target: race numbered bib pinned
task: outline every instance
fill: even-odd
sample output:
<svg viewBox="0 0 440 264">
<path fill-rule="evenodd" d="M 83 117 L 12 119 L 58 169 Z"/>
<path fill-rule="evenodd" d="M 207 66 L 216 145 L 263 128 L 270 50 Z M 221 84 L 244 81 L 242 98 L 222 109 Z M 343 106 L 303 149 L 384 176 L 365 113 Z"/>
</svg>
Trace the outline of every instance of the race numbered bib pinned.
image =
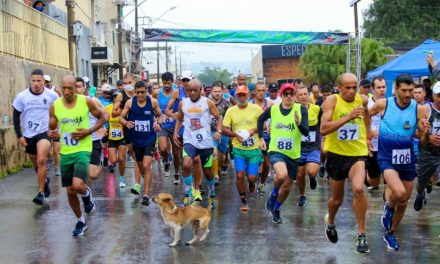
<svg viewBox="0 0 440 264">
<path fill-rule="evenodd" d="M 169 123 L 173 123 L 174 121 L 175 120 L 171 117 L 167 115 L 163 115 L 163 120 L 164 120 L 163 122 L 168 124 Z"/>
<path fill-rule="evenodd" d="M 440 136 L 440 121 L 434 121 L 432 125 L 432 134 L 434 134 L 438 136 Z"/>
<path fill-rule="evenodd" d="M 410 164 L 411 160 L 411 154 L 410 149 L 393 149 L 392 152 L 392 164 L 397 165 L 399 165 Z"/>
<path fill-rule="evenodd" d="M 26 128 L 31 131 L 37 131 L 37 130 L 41 125 L 41 121 L 32 119 L 30 118 L 28 118 L 26 122 Z"/>
<path fill-rule="evenodd" d="M 316 142 L 316 131 L 309 131 L 309 135 L 307 136 L 301 135 L 301 142 Z"/>
<path fill-rule="evenodd" d="M 193 140 L 196 142 L 201 142 L 207 139 L 208 137 L 208 136 L 207 132 L 203 129 L 199 129 L 199 130 L 192 131 L 191 135 L 192 135 Z"/>
<path fill-rule="evenodd" d="M 338 140 L 345 140 L 349 141 L 354 140 L 358 140 L 358 124 L 345 124 L 345 125 L 338 129 Z"/>
<path fill-rule="evenodd" d="M 293 139 L 291 138 L 278 138 L 277 143 L 277 148 L 281 150 L 289 150 L 293 149 Z"/>
<path fill-rule="evenodd" d="M 114 138 L 121 138 L 122 136 L 123 135 L 121 130 L 119 129 L 112 129 L 111 132 L 111 136 Z"/>
<path fill-rule="evenodd" d="M 255 141 L 253 137 L 249 137 L 249 138 L 241 143 L 242 146 L 245 147 L 253 147 L 255 145 Z"/>
<path fill-rule="evenodd" d="M 145 121 L 135 120 L 134 128 L 136 132 L 149 132 L 151 130 L 150 125 L 150 121 L 148 120 Z"/>
<path fill-rule="evenodd" d="M 70 133 L 63 133 L 62 143 L 67 146 L 79 146 L 80 144 L 79 140 L 72 138 L 72 134 Z"/>
</svg>

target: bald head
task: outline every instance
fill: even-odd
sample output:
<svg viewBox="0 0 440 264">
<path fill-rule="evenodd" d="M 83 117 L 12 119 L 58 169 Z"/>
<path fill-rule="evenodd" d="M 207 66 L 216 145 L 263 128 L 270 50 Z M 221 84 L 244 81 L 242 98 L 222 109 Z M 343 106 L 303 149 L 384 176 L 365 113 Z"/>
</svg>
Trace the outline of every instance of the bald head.
<svg viewBox="0 0 440 264">
<path fill-rule="evenodd" d="M 63 77 L 61 81 L 62 83 L 65 82 L 69 83 L 73 83 L 73 85 L 75 85 L 75 81 L 76 81 L 75 77 L 71 75 L 67 75 Z"/>
<path fill-rule="evenodd" d="M 188 87 L 192 87 L 202 89 L 203 85 L 198 79 L 194 79 L 190 81 L 188 85 L 190 86 Z"/>
<path fill-rule="evenodd" d="M 203 86 L 201 82 L 199 80 L 195 79 L 193 80 L 191 80 L 188 84 L 188 95 L 190 99 L 194 102 L 198 100 L 199 99 L 201 95 L 201 91 Z"/>
<path fill-rule="evenodd" d="M 357 77 L 352 73 L 344 73 L 339 76 L 338 81 L 339 86 L 343 85 L 344 83 L 351 82 L 356 82 L 357 84 Z"/>
<path fill-rule="evenodd" d="M 61 81 L 61 92 L 66 101 L 71 102 L 75 100 L 76 88 L 76 82 L 75 77 L 74 77 L 71 75 L 66 75 L 68 76 L 64 76 Z"/>
<path fill-rule="evenodd" d="M 237 80 L 238 86 L 242 85 L 246 85 L 246 75 L 244 73 L 240 73 L 239 75 L 238 73 Z"/>
<path fill-rule="evenodd" d="M 340 75 L 338 82 L 339 83 L 338 88 L 340 92 L 340 97 L 341 95 L 342 99 L 348 102 L 351 102 L 355 100 L 356 92 L 357 94 L 358 83 L 357 78 L 354 74 L 350 73 L 345 73 Z"/>
</svg>

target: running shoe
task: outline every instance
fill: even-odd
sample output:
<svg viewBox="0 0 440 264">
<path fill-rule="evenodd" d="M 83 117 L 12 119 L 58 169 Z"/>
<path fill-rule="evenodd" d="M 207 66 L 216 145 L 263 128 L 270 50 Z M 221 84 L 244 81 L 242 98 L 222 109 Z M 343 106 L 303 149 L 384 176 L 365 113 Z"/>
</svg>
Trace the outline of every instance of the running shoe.
<svg viewBox="0 0 440 264">
<path fill-rule="evenodd" d="M 169 177 L 170 175 L 170 163 L 168 162 L 169 163 L 164 163 L 164 175 L 165 177 Z"/>
<path fill-rule="evenodd" d="M 140 193 L 140 188 L 141 190 L 140 185 L 141 184 L 136 183 L 132 186 L 131 191 L 132 194 L 139 195 Z"/>
<path fill-rule="evenodd" d="M 429 195 L 431 193 L 433 188 L 433 184 L 430 182 L 432 181 L 428 181 L 427 188 L 426 186 L 426 191 Z"/>
<path fill-rule="evenodd" d="M 298 199 L 297 205 L 303 207 L 301 206 L 305 206 L 307 204 L 307 200 L 306 196 L 300 196 L 299 201 Z"/>
<path fill-rule="evenodd" d="M 89 194 L 88 196 L 82 197 L 83 202 L 84 206 L 84 209 L 87 214 L 89 214 L 94 211 L 95 207 L 95 203 L 93 199 L 92 193 L 92 189 L 91 191 L 90 187 L 87 187 Z"/>
<path fill-rule="evenodd" d="M 265 206 L 268 211 L 272 212 L 274 210 L 275 202 L 277 198 L 277 196 L 274 196 L 271 194 L 266 202 Z"/>
<path fill-rule="evenodd" d="M 208 206 L 211 206 L 211 209 L 215 209 L 216 207 L 215 197 L 210 197 L 208 201 Z"/>
<path fill-rule="evenodd" d="M 149 206 L 150 203 L 149 198 L 147 195 L 144 195 L 142 199 L 142 205 L 147 206 Z"/>
<path fill-rule="evenodd" d="M 242 203 L 240 207 L 240 211 L 244 212 L 248 212 L 249 211 L 249 207 L 247 201 L 248 200 L 244 200 L 243 202 L 242 200 Z"/>
<path fill-rule="evenodd" d="M 335 224 L 331 225 L 328 222 L 328 216 L 329 218 L 328 212 L 325 217 L 325 222 L 326 228 L 325 226 L 326 235 L 327 239 L 331 242 L 333 243 L 337 243 L 338 241 L 338 236 Z"/>
<path fill-rule="evenodd" d="M 215 182 L 215 186 L 219 186 L 219 180 L 220 182 L 219 177 L 217 174 L 215 177 L 214 175 Z"/>
<path fill-rule="evenodd" d="M 273 217 L 272 220 L 274 223 L 280 224 L 282 223 L 282 219 L 280 215 L 280 211 L 281 210 L 278 209 L 271 211 L 272 217 Z"/>
<path fill-rule="evenodd" d="M 325 166 L 321 166 L 319 170 L 319 175 L 322 179 L 325 175 L 325 170 L 326 172 Z"/>
<path fill-rule="evenodd" d="M 357 242 L 356 247 L 357 245 L 357 251 L 360 253 L 365 253 L 369 252 L 369 248 L 367 240 L 366 235 L 365 233 L 358 235 Z"/>
<path fill-rule="evenodd" d="M 126 184 L 125 183 L 125 177 L 124 176 L 120 176 L 119 183 L 119 187 L 124 188 L 125 188 Z"/>
<path fill-rule="evenodd" d="M 227 174 L 227 168 L 229 167 L 225 166 L 222 166 L 221 169 L 221 174 L 223 175 Z"/>
<path fill-rule="evenodd" d="M 195 202 L 192 197 L 185 196 L 183 200 L 183 205 L 186 206 L 190 206 L 195 205 Z"/>
<path fill-rule="evenodd" d="M 383 239 L 387 245 L 388 249 L 394 250 L 397 251 L 400 247 L 400 246 L 396 240 L 395 236 L 393 232 L 394 231 L 389 230 L 387 231 L 386 231 L 383 237 Z"/>
<path fill-rule="evenodd" d="M 78 221 L 75 227 L 75 228 L 72 233 L 73 236 L 82 236 L 87 229 L 89 227 L 86 225 L 87 224 L 80 221 Z"/>
<path fill-rule="evenodd" d="M 172 153 L 168 153 L 168 159 L 170 162 L 173 161 L 173 157 Z"/>
<path fill-rule="evenodd" d="M 173 184 L 175 185 L 179 185 L 180 183 L 180 178 L 178 174 L 176 174 L 174 175 Z"/>
<path fill-rule="evenodd" d="M 43 205 L 44 201 L 44 194 L 43 192 L 39 192 L 35 197 L 33 200 L 34 203 L 38 205 Z"/>
<path fill-rule="evenodd" d="M 389 208 L 388 206 L 388 202 L 387 201 L 384 205 L 384 209 L 381 218 L 381 223 L 382 227 L 386 230 L 390 230 L 392 226 L 392 219 L 394 215 L 394 209 Z"/>
<path fill-rule="evenodd" d="M 379 190 L 379 187 L 377 186 L 369 186 L 366 188 L 370 191 L 375 190 Z"/>
<path fill-rule="evenodd" d="M 315 190 L 317 186 L 317 181 L 315 177 L 310 177 L 310 188 L 313 190 Z"/>
<path fill-rule="evenodd" d="M 46 179 L 44 189 L 44 197 L 49 197 L 51 193 L 51 190 L 49 185 L 50 183 L 50 177 L 46 177 Z"/>
<path fill-rule="evenodd" d="M 194 195 L 194 199 L 195 201 L 199 201 L 199 202 L 203 200 L 200 190 L 195 190 Z"/>
<path fill-rule="evenodd" d="M 59 168 L 56 168 L 55 171 L 55 176 L 61 176 L 61 172 Z"/>
<path fill-rule="evenodd" d="M 417 193 L 416 196 L 414 203 L 414 208 L 416 211 L 420 211 L 423 207 L 424 204 L 426 204 L 425 192 L 424 191 L 422 195 L 421 195 Z"/>
<path fill-rule="evenodd" d="M 258 185 L 257 191 L 258 195 L 264 196 L 266 194 L 265 189 L 265 184 L 261 183 Z"/>
<path fill-rule="evenodd" d="M 116 165 L 112 164 L 109 164 L 107 168 L 108 168 L 109 172 L 112 172 L 112 174 L 115 170 Z"/>
</svg>

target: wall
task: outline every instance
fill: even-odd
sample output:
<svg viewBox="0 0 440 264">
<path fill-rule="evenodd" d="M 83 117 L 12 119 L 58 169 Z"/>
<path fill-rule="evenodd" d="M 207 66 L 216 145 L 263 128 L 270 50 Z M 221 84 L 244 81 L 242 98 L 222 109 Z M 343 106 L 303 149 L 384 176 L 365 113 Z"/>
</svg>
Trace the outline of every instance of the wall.
<svg viewBox="0 0 440 264">
<path fill-rule="evenodd" d="M 17 93 L 29 86 L 30 74 L 32 70 L 38 68 L 42 69 L 45 74 L 48 74 L 52 77 L 53 85 L 58 86 L 62 77 L 68 73 L 66 69 L 51 67 L 52 66 L 38 64 L 28 61 L 9 56 L 0 55 L 0 81 L 0 116 L 7 114 L 10 121 L 9 125 L 12 125 L 12 102 Z M 0 123 L 0 175 L 4 174 L 7 171 L 22 166 L 25 161 L 24 148 L 20 147 L 17 140 L 12 126 L 7 127 L 5 130 Z"/>
<path fill-rule="evenodd" d="M 266 83 L 277 83 L 277 80 L 283 79 L 287 79 L 300 78 L 301 74 L 299 70 L 299 62 L 300 64 L 299 58 L 278 58 L 274 59 L 263 59 L 263 68 L 264 76 L 266 79 Z"/>
</svg>

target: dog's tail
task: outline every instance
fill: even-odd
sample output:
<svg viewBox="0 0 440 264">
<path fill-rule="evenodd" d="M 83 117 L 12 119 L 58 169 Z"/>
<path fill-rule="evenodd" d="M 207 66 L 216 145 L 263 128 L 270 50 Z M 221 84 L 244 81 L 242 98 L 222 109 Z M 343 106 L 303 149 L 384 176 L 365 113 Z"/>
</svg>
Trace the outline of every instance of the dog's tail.
<svg viewBox="0 0 440 264">
<path fill-rule="evenodd" d="M 208 205 L 206 208 L 208 211 L 209 216 L 211 216 L 211 213 L 213 205 L 211 204 L 212 205 Z"/>
</svg>

